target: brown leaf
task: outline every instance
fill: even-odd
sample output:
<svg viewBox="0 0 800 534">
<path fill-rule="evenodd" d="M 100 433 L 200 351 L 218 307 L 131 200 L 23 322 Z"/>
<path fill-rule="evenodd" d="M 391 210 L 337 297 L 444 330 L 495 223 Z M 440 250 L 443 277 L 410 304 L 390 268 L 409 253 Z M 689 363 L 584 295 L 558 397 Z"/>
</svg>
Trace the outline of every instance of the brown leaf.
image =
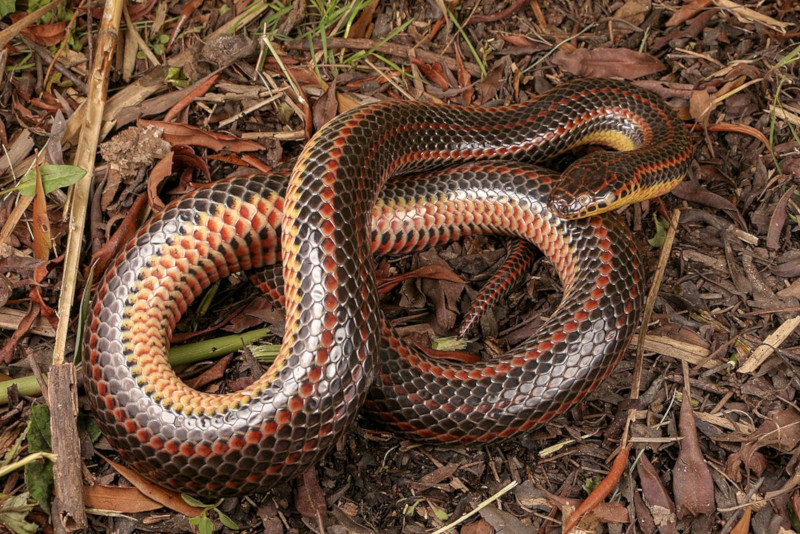
<svg viewBox="0 0 800 534">
<path fill-rule="evenodd" d="M 244 140 L 232 135 L 223 133 L 206 131 L 200 128 L 184 124 L 179 124 L 160 121 L 140 120 L 137 124 L 141 129 L 151 125 L 163 128 L 163 139 L 174 145 L 201 146 L 215 151 L 248 152 L 263 150 L 264 146 L 254 141 Z"/>
<path fill-rule="evenodd" d="M 503 74 L 505 66 L 505 62 L 502 62 L 488 72 L 484 79 L 479 84 L 479 89 L 481 97 L 481 103 L 485 104 L 491 100 L 496 94 L 502 85 L 504 79 Z"/>
<path fill-rule="evenodd" d="M 189 517 L 195 517 L 203 512 L 202 508 L 197 508 L 189 505 L 182 499 L 178 493 L 166 489 L 151 482 L 135 471 L 125 466 L 112 461 L 107 458 L 103 457 L 111 466 L 137 488 L 144 495 L 170 509 Z"/>
<path fill-rule="evenodd" d="M 156 510 L 163 507 L 163 505 L 147 497 L 140 491 L 136 488 L 130 487 L 105 486 L 101 485 L 84 485 L 84 498 L 87 507 L 104 510 L 114 511 L 120 513 L 138 513 Z"/>
<path fill-rule="evenodd" d="M 707 125 L 710 114 L 716 106 L 714 100 L 708 92 L 704 90 L 694 90 L 689 100 L 689 108 L 691 117 L 703 126 Z"/>
<path fill-rule="evenodd" d="M 44 260 L 48 259 L 52 242 L 51 236 L 49 219 L 47 213 L 47 204 L 40 171 L 38 165 L 36 168 L 36 179 L 35 196 L 33 202 L 33 246 L 34 256 L 38 259 Z"/>
<path fill-rule="evenodd" d="M 800 415 L 792 407 L 784 410 L 770 413 L 770 418 L 759 426 L 749 437 L 749 442 L 743 445 L 741 451 L 742 457 L 747 464 L 749 458 L 759 449 L 765 446 L 773 447 L 785 453 L 793 452 L 800 442 Z"/>
<path fill-rule="evenodd" d="M 465 90 L 461 95 L 461 99 L 464 104 L 469 105 L 473 102 L 473 98 L 475 93 L 474 88 L 470 87 L 471 83 L 471 76 L 464 66 L 463 59 L 461 55 L 459 47 L 455 47 L 455 53 L 457 72 L 459 87 Z"/>
<path fill-rule="evenodd" d="M 730 534 L 748 534 L 750 531 L 751 509 L 750 507 L 745 508 L 745 509 L 742 517 L 733 528 L 730 532 Z"/>
<path fill-rule="evenodd" d="M 644 534 L 654 534 L 656 530 L 652 515 L 643 500 L 640 492 L 637 491 L 633 492 L 636 523 Z"/>
<path fill-rule="evenodd" d="M 481 517 L 485 520 L 498 532 L 505 534 L 530 534 L 530 527 L 524 524 L 518 519 L 508 512 L 502 511 L 493 506 L 487 506 L 480 511 Z"/>
<path fill-rule="evenodd" d="M 571 53 L 561 50 L 557 51 L 553 58 L 553 63 L 574 75 L 591 77 L 619 77 L 630 80 L 656 73 L 664 69 L 665 65 L 659 60 L 651 55 L 624 48 L 597 48 L 595 49 L 578 49 Z"/>
<path fill-rule="evenodd" d="M 695 180 L 687 180 L 682 182 L 670 192 L 679 199 L 689 200 L 696 203 L 726 212 L 735 222 L 739 228 L 746 228 L 747 224 L 733 203 L 717 194 L 709 191 L 699 182 Z"/>
<path fill-rule="evenodd" d="M 410 61 L 418 66 L 421 72 L 432 82 L 439 86 L 442 90 L 446 90 L 450 88 L 450 85 L 442 69 L 441 64 L 435 63 L 429 64 L 415 56 L 409 56 Z"/>
<path fill-rule="evenodd" d="M 637 465 L 637 472 L 639 476 L 640 484 L 645 501 L 653 517 L 654 522 L 662 534 L 677 532 L 676 525 L 675 507 L 666 490 L 658 476 L 658 474 L 646 455 L 642 455 Z"/>
<path fill-rule="evenodd" d="M 777 276 L 785 278 L 794 278 L 800 276 L 800 257 L 796 258 L 793 258 L 787 261 L 768 266 L 771 272 Z"/>
<path fill-rule="evenodd" d="M 776 205 L 771 217 L 766 241 L 767 248 L 774 250 L 780 249 L 782 232 L 787 216 L 786 210 L 789 201 L 795 193 L 797 186 L 793 185 L 784 193 Z"/>
<path fill-rule="evenodd" d="M 479 519 L 479 520 L 464 526 L 460 529 L 460 534 L 494 534 L 495 532 L 494 528 L 484 519 Z"/>
<path fill-rule="evenodd" d="M 368 38 L 371 36 L 373 26 L 372 19 L 378 3 L 377 0 L 371 0 L 362 10 L 357 20 L 352 25 L 347 35 L 348 38 Z"/>
<path fill-rule="evenodd" d="M 87 267 L 85 274 L 88 276 L 88 271 L 93 264 L 96 273 L 103 273 L 119 251 L 130 239 L 135 233 L 138 227 L 138 223 L 147 207 L 147 196 L 143 192 L 137 198 L 114 233 L 92 257 L 91 265 Z"/>
<path fill-rule="evenodd" d="M 295 506 L 297 510 L 302 516 L 315 520 L 325 515 L 327 510 L 327 506 L 324 493 L 321 488 L 317 479 L 316 471 L 313 467 L 306 470 L 298 481 L 297 488 L 295 494 Z"/>
<path fill-rule="evenodd" d="M 67 21 L 63 21 L 54 23 L 37 25 L 26 28 L 22 30 L 22 34 L 38 44 L 45 46 L 53 46 L 59 44 L 66 36 Z"/>
<path fill-rule="evenodd" d="M 338 102 L 336 92 L 336 84 L 335 80 L 327 86 L 328 87 L 322 95 L 313 106 L 313 122 L 315 130 L 319 130 L 328 122 L 335 117 L 338 111 Z"/>
<path fill-rule="evenodd" d="M 682 6 L 675 12 L 665 24 L 666 27 L 674 27 L 679 25 L 696 15 L 706 7 L 713 0 L 694 0 Z"/>
<path fill-rule="evenodd" d="M 742 124 L 733 124 L 725 122 L 718 122 L 707 126 L 708 132 L 728 132 L 739 133 L 750 136 L 760 141 L 767 150 L 771 150 L 771 144 L 765 135 L 759 130 L 751 126 Z"/>
<path fill-rule="evenodd" d="M 4 307 L 9 299 L 13 288 L 10 281 L 4 276 L 0 276 L 0 308 Z"/>
<path fill-rule="evenodd" d="M 172 175 L 174 152 L 171 151 L 163 158 L 156 163 L 148 176 L 147 183 L 147 191 L 149 204 L 154 211 L 159 212 L 163 210 L 165 206 L 159 195 L 159 189 L 162 183 Z"/>
<path fill-rule="evenodd" d="M 454 327 L 458 314 L 458 300 L 464 288 L 464 282 L 446 281 L 442 279 L 432 279 L 428 277 L 421 280 L 420 290 L 428 299 L 433 306 L 436 319 L 436 325 L 442 329 L 449 330 Z M 449 266 L 438 254 L 435 249 L 421 253 L 417 257 L 421 264 L 431 266 L 436 265 L 440 269 L 444 271 L 450 270 Z M 458 276 L 451 272 L 452 277 Z"/>
<path fill-rule="evenodd" d="M 645 19 L 646 15 L 650 12 L 652 5 L 651 0 L 628 0 L 614 13 L 614 17 L 627 21 L 634 25 L 640 25 Z"/>
<path fill-rule="evenodd" d="M 451 477 L 457 471 L 460 466 L 457 464 L 451 463 L 437 469 L 424 475 L 416 482 L 411 482 L 410 485 L 417 491 L 422 491 Z"/>
<path fill-rule="evenodd" d="M 185 109 L 198 99 L 204 96 L 214 85 L 220 77 L 220 73 L 215 73 L 202 80 L 198 83 L 193 85 L 189 89 L 176 104 L 169 109 L 163 118 L 163 122 L 171 122 Z"/>
<path fill-rule="evenodd" d="M 187 386 L 196 389 L 198 389 L 214 381 L 224 378 L 225 372 L 230 361 L 234 355 L 229 353 L 226 357 L 221 358 L 210 367 L 196 377 L 186 381 Z"/>
<path fill-rule="evenodd" d="M 32 301 L 29 304 L 29 308 L 25 315 L 19 323 L 17 328 L 12 336 L 4 340 L 4 344 L 0 348 L 0 362 L 7 364 L 11 363 L 17 347 L 20 341 L 27 333 L 40 313 L 41 307 L 36 303 Z"/>
<path fill-rule="evenodd" d="M 695 418 L 689 397 L 685 395 L 681 408 L 679 425 L 680 435 L 684 438 L 680 443 L 680 452 L 673 470 L 673 491 L 679 519 L 690 515 L 695 516 L 713 512 L 715 503 L 714 494 L 714 486 L 711 474 L 703 456 L 698 440 Z"/>
<path fill-rule="evenodd" d="M 382 295 L 387 293 L 404 281 L 421 278 L 448 281 L 463 285 L 464 281 L 448 267 L 445 265 L 439 265 L 434 264 L 430 265 L 425 265 L 414 270 L 380 280 L 378 286 L 378 292 Z"/>
</svg>

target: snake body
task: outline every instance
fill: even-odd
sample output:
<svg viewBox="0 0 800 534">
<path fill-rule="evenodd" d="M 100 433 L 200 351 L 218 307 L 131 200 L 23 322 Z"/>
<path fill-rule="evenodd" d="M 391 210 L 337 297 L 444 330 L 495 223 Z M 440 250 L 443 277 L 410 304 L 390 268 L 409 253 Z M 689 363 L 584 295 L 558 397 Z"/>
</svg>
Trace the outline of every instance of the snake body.
<svg viewBox="0 0 800 534">
<path fill-rule="evenodd" d="M 608 374 L 628 344 L 641 307 L 643 272 L 628 232 L 618 217 L 599 213 L 661 193 L 681 181 L 691 154 L 689 136 L 671 109 L 654 94 L 619 81 L 585 80 L 565 84 L 525 104 L 493 109 L 388 102 L 356 109 L 337 117 L 317 133 L 303 149 L 287 186 L 274 177 L 222 181 L 174 202 L 142 229 L 104 276 L 86 327 L 86 387 L 97 423 L 125 461 L 150 478 L 177 490 L 198 494 L 231 495 L 267 489 L 306 469 L 326 453 L 364 405 L 386 427 L 419 440 L 452 443 L 486 442 L 528 430 L 578 402 Z M 522 346 L 491 362 L 467 365 L 433 361 L 404 345 L 381 318 L 372 266 L 373 253 L 405 253 L 475 233 L 499 233 L 529 239 L 551 259 L 564 284 L 564 298 L 552 317 Z M 278 359 L 262 377 L 243 390 L 222 395 L 194 391 L 177 378 L 166 359 L 168 339 L 182 313 L 209 283 L 238 271 L 275 263 L 281 258 L 285 283 L 286 331 Z M 557 183 L 552 173 L 520 163 L 474 162 L 418 179 L 400 179 L 381 194 L 389 176 L 490 159 L 543 161 L 586 143 L 607 145 L 627 152 L 590 154 L 569 167 Z"/>
</svg>

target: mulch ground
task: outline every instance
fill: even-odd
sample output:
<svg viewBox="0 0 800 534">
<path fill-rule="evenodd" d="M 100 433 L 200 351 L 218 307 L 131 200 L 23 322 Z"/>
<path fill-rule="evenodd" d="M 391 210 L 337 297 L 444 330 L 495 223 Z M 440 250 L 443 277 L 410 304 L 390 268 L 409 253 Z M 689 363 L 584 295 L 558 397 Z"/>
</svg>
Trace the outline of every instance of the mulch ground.
<svg viewBox="0 0 800 534">
<path fill-rule="evenodd" d="M 143 532 L 225 531 L 234 525 L 249 532 L 424 532 L 497 533 L 561 532 L 563 519 L 603 480 L 617 488 L 593 507 L 572 532 L 800 533 L 800 411 L 797 407 L 800 309 L 800 92 L 798 88 L 800 9 L 795 2 L 732 0 L 579 2 L 531 0 L 527 2 L 357 2 L 313 1 L 237 3 L 148 1 L 129 5 L 111 58 L 108 87 L 82 108 L 100 64 L 94 59 L 103 6 L 69 0 L 32 25 L 25 24 L 24 4 L 0 3 L 0 273 L 0 380 L 14 380 L 0 407 L 1 480 L 0 532 L 61 531 L 62 512 L 78 501 L 79 490 L 53 502 L 53 477 L 75 476 L 85 488 L 88 531 Z M 443 449 L 402 441 L 361 421 L 314 470 L 266 494 L 210 502 L 199 517 L 178 498 L 111 465 L 117 456 L 94 426 L 80 386 L 76 436 L 53 424 L 39 386 L 60 354 L 73 359 L 82 295 L 91 265 L 106 266 L 147 214 L 203 182 L 291 165 L 310 134 L 338 114 L 357 105 L 393 98 L 492 106 L 523 101 L 566 80 L 579 77 L 622 77 L 657 93 L 673 105 L 692 132 L 695 156 L 687 179 L 671 195 L 625 210 L 648 273 L 648 287 L 656 286 L 645 328 L 612 374 L 586 401 L 526 436 L 486 447 Z M 455 333 L 471 299 L 504 258 L 504 241 L 475 237 L 432 252 L 377 261 L 384 278 L 423 267 L 451 281 L 454 272 L 464 283 L 406 277 L 382 296 L 389 319 L 406 338 L 426 346 Z M 465 351 L 488 357 L 525 339 L 561 298 L 559 279 L 547 261 L 537 260 L 528 278 L 486 315 Z M 244 278 L 224 282 L 209 301 L 194 307 L 177 330 L 182 343 L 269 327 L 272 334 L 258 344 L 280 343 L 284 316 Z M 181 377 L 206 391 L 221 392 L 244 387 L 264 371 L 263 346 L 226 359 L 180 366 Z M 82 251 L 72 262 L 64 256 L 75 220 L 69 185 L 83 174 L 68 166 L 98 145 Z M 76 283 L 77 293 L 59 334 L 57 308 L 67 278 Z M 54 473 L 50 448 L 72 438 L 80 456 L 59 456 Z M 85 111 L 105 102 L 105 116 Z"/>
</svg>

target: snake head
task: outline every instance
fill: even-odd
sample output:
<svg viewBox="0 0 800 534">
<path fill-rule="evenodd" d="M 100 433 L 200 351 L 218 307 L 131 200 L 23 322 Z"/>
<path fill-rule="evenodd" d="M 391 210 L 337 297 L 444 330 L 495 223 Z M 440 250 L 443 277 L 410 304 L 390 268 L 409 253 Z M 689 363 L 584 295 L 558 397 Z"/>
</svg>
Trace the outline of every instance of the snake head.
<svg viewBox="0 0 800 534">
<path fill-rule="evenodd" d="M 621 178 L 616 172 L 608 172 L 609 176 L 591 174 L 584 168 L 567 169 L 562 177 L 562 181 L 550 193 L 549 207 L 557 216 L 567 219 L 577 219 L 610 211 L 616 207 L 617 199 L 616 189 L 611 185 L 618 182 Z"/>
</svg>

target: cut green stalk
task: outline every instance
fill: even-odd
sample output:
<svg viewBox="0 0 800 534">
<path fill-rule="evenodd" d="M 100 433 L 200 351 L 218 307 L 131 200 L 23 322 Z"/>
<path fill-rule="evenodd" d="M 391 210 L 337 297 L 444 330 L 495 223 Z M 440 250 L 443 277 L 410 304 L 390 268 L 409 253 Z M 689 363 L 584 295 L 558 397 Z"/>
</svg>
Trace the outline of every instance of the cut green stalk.
<svg viewBox="0 0 800 534">
<path fill-rule="evenodd" d="M 219 357 L 242 349 L 242 347 L 253 343 L 271 333 L 267 327 L 240 334 L 236 334 L 188 344 L 172 348 L 169 353 L 169 361 L 172 366 L 184 365 Z M 0 405 L 8 404 L 8 388 L 16 385 L 21 396 L 34 396 L 42 394 L 34 375 L 21 378 L 0 382 Z"/>
</svg>

